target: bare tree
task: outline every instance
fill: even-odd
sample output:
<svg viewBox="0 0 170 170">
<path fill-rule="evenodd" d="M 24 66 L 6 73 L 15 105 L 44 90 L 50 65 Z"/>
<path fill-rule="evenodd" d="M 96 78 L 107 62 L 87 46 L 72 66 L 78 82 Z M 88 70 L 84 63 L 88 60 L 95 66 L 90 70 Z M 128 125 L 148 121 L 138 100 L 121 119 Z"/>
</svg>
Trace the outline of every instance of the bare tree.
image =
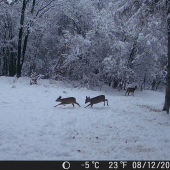
<svg viewBox="0 0 170 170">
<path fill-rule="evenodd" d="M 25 41 L 24 45 L 25 43 L 25 51 L 23 47 L 23 53 L 21 54 L 22 49 L 21 51 L 22 46 L 21 48 L 22 43 L 23 31 L 24 24 L 25 12 L 27 4 L 29 0 L 23 0 L 21 15 L 20 22 L 19 36 L 18 43 L 18 48 L 17 63 L 17 78 L 21 77 L 21 71 L 24 60 L 25 54 L 24 50 L 25 52 L 26 50 L 26 45 L 28 37 L 29 34 L 28 33 L 25 37 L 24 43 Z M 22 56 L 22 62 L 20 61 L 21 59 Z"/>
<path fill-rule="evenodd" d="M 167 18 L 168 34 L 168 61 L 167 76 L 167 82 L 166 87 L 165 100 L 164 104 L 163 111 L 167 111 L 165 112 L 169 113 L 170 101 L 170 1 L 168 0 L 166 0 L 167 12 Z"/>
<path fill-rule="evenodd" d="M 29 0 L 23 0 L 21 14 L 20 23 L 19 36 L 18 43 L 18 47 L 17 64 L 17 78 L 21 77 L 21 72 L 23 64 L 25 59 L 25 55 L 28 41 L 28 39 L 30 32 L 30 27 L 33 27 L 34 23 L 31 19 L 27 25 L 26 32 L 25 36 L 23 33 L 24 23 L 25 13 L 27 6 L 27 4 L 31 1 Z M 50 4 L 55 0 L 50 0 L 43 6 L 39 9 L 35 15 L 35 17 L 39 18 L 46 12 L 50 9 Z M 34 13 L 36 2 L 36 0 L 32 0 L 32 4 L 30 12 L 32 16 Z M 24 38 L 23 44 L 22 45 L 22 40 L 23 36 Z"/>
</svg>

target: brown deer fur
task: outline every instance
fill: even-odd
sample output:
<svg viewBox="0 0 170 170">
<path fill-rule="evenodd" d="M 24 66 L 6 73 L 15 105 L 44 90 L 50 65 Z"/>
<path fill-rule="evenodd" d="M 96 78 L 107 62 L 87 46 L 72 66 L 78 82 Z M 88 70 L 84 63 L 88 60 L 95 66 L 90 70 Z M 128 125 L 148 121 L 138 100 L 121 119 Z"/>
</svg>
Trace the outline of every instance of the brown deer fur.
<svg viewBox="0 0 170 170">
<path fill-rule="evenodd" d="M 134 92 L 137 88 L 137 86 L 134 87 L 136 88 L 127 88 L 125 95 L 125 97 L 127 92 L 129 96 L 130 91 L 132 94 L 133 92 L 133 96 L 134 96 Z"/>
<path fill-rule="evenodd" d="M 89 102 L 91 103 L 85 107 L 85 108 L 91 105 L 92 108 L 93 104 L 98 104 L 96 103 L 104 102 L 104 107 L 105 105 L 105 101 L 107 101 L 107 106 L 108 104 L 108 100 L 107 98 L 106 100 L 104 95 L 102 95 L 92 98 L 86 96 L 85 103 L 85 104 Z"/>
<path fill-rule="evenodd" d="M 74 104 L 75 104 L 79 105 L 80 108 L 80 105 L 77 103 L 75 98 L 73 97 L 66 98 L 60 99 L 62 98 L 60 95 L 59 98 L 55 101 L 58 102 L 62 102 L 54 107 L 57 107 L 59 105 L 64 105 L 65 106 L 67 104 L 72 104 L 74 108 Z"/>
</svg>

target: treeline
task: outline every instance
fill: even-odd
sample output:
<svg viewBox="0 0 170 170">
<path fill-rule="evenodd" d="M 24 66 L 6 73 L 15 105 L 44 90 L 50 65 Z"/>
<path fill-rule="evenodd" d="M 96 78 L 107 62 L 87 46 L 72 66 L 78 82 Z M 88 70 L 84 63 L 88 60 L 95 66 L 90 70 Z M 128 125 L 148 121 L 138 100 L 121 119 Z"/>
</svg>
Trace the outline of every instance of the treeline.
<svg viewBox="0 0 170 170">
<path fill-rule="evenodd" d="M 57 0 L 44 0 L 46 1 L 36 0 L 28 1 L 16 0 L 9 4 L 5 0 L 0 2 L 0 76 L 13 76 L 17 75 L 18 67 L 18 62 L 21 67 L 21 76 L 30 76 L 32 70 L 44 75 L 44 78 L 52 78 L 58 80 L 78 81 L 81 86 L 85 86 L 91 88 L 94 86 L 98 86 L 102 87 L 103 83 L 116 88 L 121 82 L 124 89 L 128 86 L 137 86 L 141 89 L 149 89 L 156 90 L 163 85 L 165 85 L 167 71 L 167 15 L 166 10 L 167 8 L 165 0 L 89 0 Z M 19 41 L 21 50 L 19 60 Z M 23 2 L 26 2 L 23 14 Z M 22 31 L 22 36 L 20 36 L 20 31 Z"/>
</svg>

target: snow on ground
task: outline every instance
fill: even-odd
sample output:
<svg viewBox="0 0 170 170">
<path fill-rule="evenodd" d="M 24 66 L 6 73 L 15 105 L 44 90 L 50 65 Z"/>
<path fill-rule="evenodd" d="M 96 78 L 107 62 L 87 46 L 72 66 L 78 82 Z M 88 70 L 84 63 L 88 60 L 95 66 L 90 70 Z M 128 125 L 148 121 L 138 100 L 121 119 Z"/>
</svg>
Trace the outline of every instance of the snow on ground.
<svg viewBox="0 0 170 170">
<path fill-rule="evenodd" d="M 135 96 L 124 96 L 125 91 L 119 92 L 110 88 L 105 88 L 93 91 L 85 88 L 75 88 L 70 84 L 49 80 L 40 80 L 37 85 L 29 85 L 29 78 L 25 77 L 19 78 L 0 77 L 0 160 L 117 160 L 132 160 L 136 159 L 145 160 L 169 160 L 170 156 L 170 115 L 161 111 L 164 103 L 164 93 L 152 91 L 135 91 Z M 109 106 L 105 106 L 101 103 L 85 108 L 85 96 L 94 97 L 101 94 L 105 95 L 109 102 Z M 59 103 L 55 102 L 59 95 L 63 97 L 76 97 L 77 101 L 81 106 L 75 105 L 75 108 L 71 105 L 53 107 Z"/>
</svg>

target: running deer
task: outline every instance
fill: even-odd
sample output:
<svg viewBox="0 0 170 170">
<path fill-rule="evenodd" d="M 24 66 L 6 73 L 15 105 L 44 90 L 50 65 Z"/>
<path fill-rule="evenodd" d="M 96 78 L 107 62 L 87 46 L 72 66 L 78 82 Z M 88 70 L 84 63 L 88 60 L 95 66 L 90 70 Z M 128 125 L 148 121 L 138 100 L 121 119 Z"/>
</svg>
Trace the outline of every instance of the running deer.
<svg viewBox="0 0 170 170">
<path fill-rule="evenodd" d="M 108 105 L 108 99 L 105 99 L 105 95 L 102 95 L 92 98 L 86 96 L 85 104 L 89 102 L 91 103 L 85 107 L 85 108 L 91 105 L 92 108 L 93 104 L 98 104 L 96 103 L 104 102 L 104 107 L 105 105 L 105 101 L 107 101 L 107 107 Z"/>
<path fill-rule="evenodd" d="M 56 99 L 56 102 L 62 102 L 54 107 L 57 107 L 59 105 L 64 105 L 65 106 L 67 104 L 72 104 L 74 108 L 74 104 L 75 104 L 79 105 L 80 108 L 80 105 L 77 103 L 75 98 L 73 97 L 66 98 L 60 99 L 62 98 L 60 95 L 58 99 Z"/>
<path fill-rule="evenodd" d="M 137 86 L 134 87 L 136 88 L 127 88 L 125 95 L 125 97 L 127 92 L 129 96 L 130 91 L 132 94 L 133 92 L 133 96 L 134 96 L 134 92 L 137 88 Z"/>
</svg>

